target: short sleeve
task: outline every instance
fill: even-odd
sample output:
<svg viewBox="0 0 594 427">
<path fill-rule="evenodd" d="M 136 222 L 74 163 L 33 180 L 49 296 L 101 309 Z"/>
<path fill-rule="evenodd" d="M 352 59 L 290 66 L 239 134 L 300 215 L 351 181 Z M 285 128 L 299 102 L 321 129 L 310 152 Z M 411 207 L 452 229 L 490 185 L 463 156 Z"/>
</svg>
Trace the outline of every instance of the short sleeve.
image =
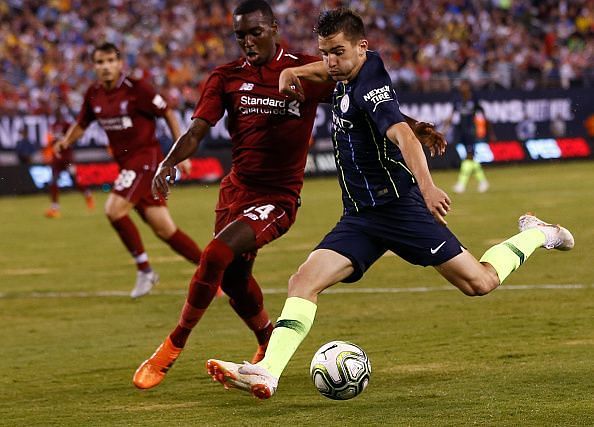
<svg viewBox="0 0 594 427">
<path fill-rule="evenodd" d="M 82 106 L 76 120 L 77 123 L 81 128 L 86 129 L 95 119 L 95 115 L 90 102 L 90 96 L 91 88 L 89 88 L 85 94 Z"/>
<path fill-rule="evenodd" d="M 388 129 L 394 124 L 406 121 L 399 109 L 399 104 L 388 73 L 381 62 L 379 58 L 359 75 L 360 83 L 354 93 L 356 103 L 371 119 L 375 124 L 382 135 L 385 135 Z"/>
<path fill-rule="evenodd" d="M 138 108 L 142 111 L 157 117 L 163 117 L 168 108 L 168 105 L 165 99 L 159 94 L 156 91 L 152 86 L 143 80 L 136 81 L 136 90 L 138 98 Z"/>
<path fill-rule="evenodd" d="M 203 91 L 191 119 L 200 118 L 206 121 L 213 126 L 223 117 L 225 111 L 224 104 L 224 81 L 223 76 L 219 73 L 215 72 L 209 76 L 204 86 Z"/>
</svg>

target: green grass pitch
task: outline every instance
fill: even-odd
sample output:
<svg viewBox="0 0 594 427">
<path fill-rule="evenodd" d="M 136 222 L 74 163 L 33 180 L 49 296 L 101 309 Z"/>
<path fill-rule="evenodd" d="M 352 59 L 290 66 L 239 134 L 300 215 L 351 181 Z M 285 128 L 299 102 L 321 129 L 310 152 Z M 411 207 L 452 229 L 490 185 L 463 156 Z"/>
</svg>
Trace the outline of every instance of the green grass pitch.
<svg viewBox="0 0 594 427">
<path fill-rule="evenodd" d="M 171 252 L 134 214 L 154 268 L 161 274 L 161 282 L 152 295 L 134 301 L 127 297 L 135 277 L 134 265 L 100 210 L 107 194 L 97 192 L 98 210 L 87 214 L 82 197 L 74 192 L 62 195 L 62 219 L 48 220 L 41 215 L 49 203 L 46 195 L 0 198 L 0 425 L 16 426 L 147 425 L 280 426 L 284 425 L 539 426 L 594 425 L 594 162 L 578 162 L 487 168 L 492 190 L 478 195 L 473 182 L 465 195 L 450 194 L 453 202 L 448 225 L 477 258 L 493 244 L 517 232 L 517 217 L 527 210 L 568 227 L 576 237 L 576 249 L 567 253 L 539 250 L 502 287 L 486 297 L 468 298 L 445 282 L 432 268 L 412 267 L 394 256 L 384 256 L 358 284 L 339 284 L 321 296 L 315 325 L 286 370 L 276 395 L 270 401 L 259 401 L 238 392 L 226 391 L 205 374 L 204 362 L 210 357 L 239 361 L 248 359 L 256 348 L 254 339 L 223 298 L 216 299 L 190 339 L 190 343 L 164 382 L 154 390 L 138 391 L 130 382 L 137 365 L 149 356 L 176 323 L 194 267 Z M 260 251 L 254 274 L 264 289 L 267 309 L 274 320 L 284 303 L 287 279 L 339 217 L 341 208 L 338 184 L 334 178 L 306 180 L 298 221 L 287 235 Z M 374 369 L 366 392 L 349 402 L 327 400 L 316 391 L 307 374 L 311 357 L 322 343 L 337 339 L 352 341 L 366 349 Z M 169 204 L 177 224 L 196 239 L 202 247 L 211 239 L 217 185 L 175 188 Z M 449 191 L 455 179 L 455 171 L 433 173 L 436 184 Z"/>
</svg>

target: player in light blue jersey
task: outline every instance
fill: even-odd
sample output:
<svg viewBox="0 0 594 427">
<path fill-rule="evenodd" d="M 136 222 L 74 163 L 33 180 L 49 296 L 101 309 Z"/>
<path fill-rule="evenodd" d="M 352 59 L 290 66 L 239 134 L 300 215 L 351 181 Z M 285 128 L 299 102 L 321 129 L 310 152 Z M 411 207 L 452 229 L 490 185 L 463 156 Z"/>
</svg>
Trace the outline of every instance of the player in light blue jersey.
<svg viewBox="0 0 594 427">
<path fill-rule="evenodd" d="M 299 78 L 322 82 L 333 80 L 337 82 L 333 97 L 333 139 L 338 177 L 342 190 L 344 213 L 337 225 L 325 237 L 289 281 L 288 297 L 271 337 L 264 359 L 256 364 L 240 364 L 211 359 L 207 363 L 208 374 L 227 387 L 244 390 L 261 399 L 270 398 L 275 391 L 284 368 L 312 326 L 317 308 L 317 295 L 337 282 L 356 282 L 372 264 L 388 250 L 416 265 L 432 266 L 447 280 L 468 296 L 485 295 L 497 287 L 538 248 L 569 250 L 574 246 L 573 236 L 566 228 L 545 223 L 529 213 L 519 218 L 520 233 L 489 249 L 479 261 L 470 254 L 446 226 L 445 217 L 450 209 L 450 200 L 447 194 L 433 183 L 421 145 L 400 111 L 396 95 L 379 54 L 368 50 L 361 18 L 346 8 L 321 13 L 317 27 L 319 46 L 324 61 L 284 70 L 280 77 L 279 88 L 282 92 L 298 99 L 304 99 Z"/>
</svg>

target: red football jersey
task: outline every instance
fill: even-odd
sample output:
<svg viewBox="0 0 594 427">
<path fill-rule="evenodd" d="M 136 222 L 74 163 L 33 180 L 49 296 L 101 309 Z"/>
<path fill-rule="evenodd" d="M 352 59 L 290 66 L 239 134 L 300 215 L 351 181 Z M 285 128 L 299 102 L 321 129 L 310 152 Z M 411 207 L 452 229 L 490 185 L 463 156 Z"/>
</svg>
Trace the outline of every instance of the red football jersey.
<svg viewBox="0 0 594 427">
<path fill-rule="evenodd" d="M 99 83 L 93 84 L 86 92 L 82 108 L 77 119 L 78 124 L 85 129 L 93 120 L 97 120 L 106 132 L 113 155 L 120 167 L 132 167 L 142 164 L 151 164 L 163 158 L 161 150 L 155 135 L 156 118 L 164 115 L 168 107 L 166 102 L 147 82 L 122 76 L 114 89 L 108 91 Z"/>
<path fill-rule="evenodd" d="M 228 127 L 232 141 L 232 164 L 231 177 L 233 181 L 261 191 L 272 191 L 297 195 L 301 190 L 310 136 L 316 114 L 317 104 L 323 100 L 328 100 L 335 84 L 314 84 L 303 82 L 306 100 L 302 103 L 286 99 L 278 90 L 279 75 L 283 69 L 303 65 L 320 59 L 315 57 L 290 53 L 278 46 L 276 56 L 272 61 L 262 66 L 251 65 L 247 60 L 241 59 L 216 68 L 209 77 L 192 118 L 202 118 L 214 126 L 223 116 L 226 110 L 228 114 Z"/>
</svg>

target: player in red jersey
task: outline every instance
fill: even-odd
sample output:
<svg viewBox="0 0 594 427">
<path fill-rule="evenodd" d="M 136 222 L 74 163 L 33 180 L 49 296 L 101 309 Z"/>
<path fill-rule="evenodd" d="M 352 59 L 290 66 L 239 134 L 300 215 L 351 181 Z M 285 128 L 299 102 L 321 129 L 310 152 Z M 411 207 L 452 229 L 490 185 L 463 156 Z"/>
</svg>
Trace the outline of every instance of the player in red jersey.
<svg viewBox="0 0 594 427">
<path fill-rule="evenodd" d="M 63 139 L 55 143 L 55 152 L 59 153 L 71 145 L 81 136 L 92 121 L 97 120 L 107 134 L 110 148 L 120 171 L 105 205 L 106 215 L 137 264 L 137 281 L 130 295 L 134 298 L 147 294 L 158 281 L 158 275 L 151 268 L 139 232 L 128 215 L 133 207 L 159 238 L 166 242 L 172 249 L 195 264 L 199 264 L 201 253 L 194 241 L 176 226 L 163 198 L 153 198 L 151 191 L 151 180 L 163 156 L 155 134 L 156 118 L 164 117 L 174 138 L 180 135 L 177 119 L 165 100 L 146 82 L 129 78 L 122 72 L 123 62 L 116 46 L 110 43 L 105 43 L 95 48 L 91 57 L 99 80 L 87 90 L 82 107 L 76 122 L 71 125 Z"/>
<path fill-rule="evenodd" d="M 58 180 L 61 172 L 65 171 L 69 173 L 73 181 L 75 187 L 82 193 L 85 198 L 86 204 L 89 211 L 93 210 L 95 206 L 94 198 L 89 188 L 78 183 L 76 177 L 76 168 L 74 161 L 73 148 L 69 147 L 57 155 L 53 151 L 53 145 L 65 135 L 69 126 L 60 109 L 57 109 L 54 121 L 50 127 L 50 131 L 47 138 L 47 155 L 45 155 L 46 151 L 44 149 L 44 155 L 52 169 L 52 178 L 49 184 L 49 190 L 51 205 L 46 211 L 44 215 L 48 218 L 59 218 L 61 215 L 59 201 L 59 195 Z"/>
<path fill-rule="evenodd" d="M 278 79 L 282 69 L 320 60 L 318 58 L 287 51 L 275 43 L 278 28 L 271 7 L 263 0 L 246 0 L 233 11 L 233 26 L 236 39 L 245 57 L 215 69 L 206 82 L 202 96 L 196 108 L 190 128 L 176 143 L 160 166 L 153 181 L 154 192 L 166 197 L 173 182 L 174 165 L 192 155 L 207 132 L 227 111 L 232 144 L 232 170 L 222 181 L 216 211 L 215 237 L 204 249 L 201 263 L 190 282 L 188 295 L 178 324 L 152 356 L 141 364 L 134 375 L 133 382 L 138 388 L 147 389 L 159 384 L 181 352 L 190 334 L 210 304 L 219 285 L 230 298 L 231 306 L 255 334 L 258 341 L 258 350 L 252 359 L 254 363 L 262 359 L 273 327 L 264 308 L 262 292 L 251 272 L 258 249 L 286 233 L 294 221 L 300 203 L 299 196 L 302 186 L 309 141 L 318 103 L 329 99 L 335 84 L 317 86 L 304 82 L 304 90 L 308 95 L 304 102 L 290 101 L 278 92 Z"/>
</svg>

